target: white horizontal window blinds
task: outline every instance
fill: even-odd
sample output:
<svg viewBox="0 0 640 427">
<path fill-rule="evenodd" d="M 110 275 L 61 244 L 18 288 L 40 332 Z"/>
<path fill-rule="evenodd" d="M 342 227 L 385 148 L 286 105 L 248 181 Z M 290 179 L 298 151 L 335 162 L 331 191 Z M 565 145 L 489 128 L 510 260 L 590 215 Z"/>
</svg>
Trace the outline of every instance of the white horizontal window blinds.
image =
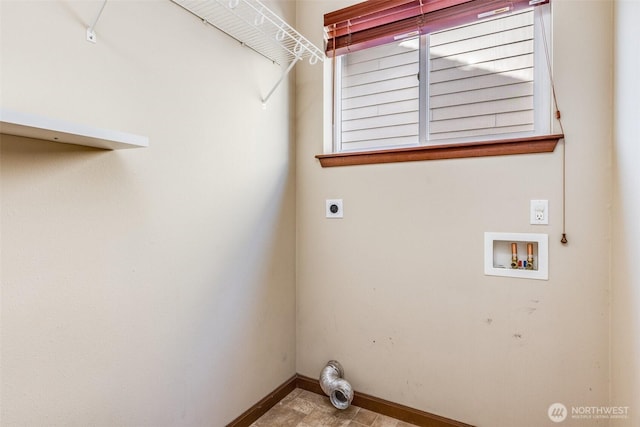
<svg viewBox="0 0 640 427">
<path fill-rule="evenodd" d="M 338 95 L 339 105 L 338 112 L 341 116 L 337 133 L 341 142 L 340 151 L 360 150 L 387 147 L 391 148 L 418 144 L 419 124 L 419 52 L 416 45 L 405 47 L 406 42 L 388 44 L 347 54 L 341 57 L 341 82 Z"/>
<path fill-rule="evenodd" d="M 502 134 L 534 130 L 534 11 L 530 9 L 518 13 L 431 34 L 429 38 L 429 109 L 428 140 Z"/>
</svg>

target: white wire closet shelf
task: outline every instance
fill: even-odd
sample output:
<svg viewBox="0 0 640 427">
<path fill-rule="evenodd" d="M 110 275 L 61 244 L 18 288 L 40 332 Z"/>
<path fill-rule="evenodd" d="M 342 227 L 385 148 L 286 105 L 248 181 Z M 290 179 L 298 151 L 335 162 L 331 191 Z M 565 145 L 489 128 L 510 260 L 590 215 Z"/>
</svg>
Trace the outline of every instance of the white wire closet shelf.
<svg viewBox="0 0 640 427">
<path fill-rule="evenodd" d="M 300 60 L 307 59 L 312 65 L 324 59 L 324 52 L 299 33 L 275 13 L 258 0 L 170 0 L 199 18 L 205 23 L 209 24 L 222 31 L 263 56 L 280 65 L 288 65 L 286 70 L 273 88 L 262 100 L 264 104 L 293 67 Z"/>
</svg>

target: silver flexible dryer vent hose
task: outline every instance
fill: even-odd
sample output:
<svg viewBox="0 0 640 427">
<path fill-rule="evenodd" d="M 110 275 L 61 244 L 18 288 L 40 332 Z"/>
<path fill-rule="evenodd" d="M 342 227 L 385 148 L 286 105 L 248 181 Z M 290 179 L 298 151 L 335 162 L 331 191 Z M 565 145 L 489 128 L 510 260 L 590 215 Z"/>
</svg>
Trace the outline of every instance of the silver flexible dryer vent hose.
<svg viewBox="0 0 640 427">
<path fill-rule="evenodd" d="M 339 409 L 343 410 L 349 407 L 353 399 L 354 393 L 350 384 L 343 378 L 344 374 L 344 371 L 340 363 L 334 360 L 330 360 L 321 372 L 319 380 L 321 388 L 326 395 L 328 395 L 333 406 Z"/>
</svg>

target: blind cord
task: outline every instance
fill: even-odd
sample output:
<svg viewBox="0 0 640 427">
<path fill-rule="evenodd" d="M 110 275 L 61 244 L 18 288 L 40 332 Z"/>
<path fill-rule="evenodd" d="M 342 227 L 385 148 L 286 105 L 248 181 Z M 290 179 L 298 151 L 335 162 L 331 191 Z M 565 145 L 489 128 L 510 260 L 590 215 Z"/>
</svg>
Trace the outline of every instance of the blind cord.
<svg viewBox="0 0 640 427">
<path fill-rule="evenodd" d="M 543 43 L 545 52 L 546 60 L 551 87 L 556 117 L 563 135 L 565 134 L 561 118 L 561 113 L 558 104 L 550 58 L 549 49 L 546 35 L 546 31 L 544 21 L 542 14 L 538 14 L 541 26 Z M 563 136 L 562 153 L 562 237 L 560 241 L 565 246 L 568 242 L 566 235 L 566 138 Z"/>
</svg>

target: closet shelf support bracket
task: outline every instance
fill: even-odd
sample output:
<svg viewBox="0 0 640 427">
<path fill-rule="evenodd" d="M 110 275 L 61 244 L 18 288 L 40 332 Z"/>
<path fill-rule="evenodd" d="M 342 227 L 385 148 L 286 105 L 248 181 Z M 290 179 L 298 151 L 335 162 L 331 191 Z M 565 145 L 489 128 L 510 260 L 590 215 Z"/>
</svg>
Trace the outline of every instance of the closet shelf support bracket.
<svg viewBox="0 0 640 427">
<path fill-rule="evenodd" d="M 280 78 L 275 84 L 274 86 L 262 100 L 262 105 L 263 109 L 266 109 L 266 105 L 268 101 L 271 96 L 282 82 L 286 78 L 290 72 L 294 67 L 298 61 L 302 59 L 301 56 L 296 56 L 291 62 L 287 68 L 283 73 Z"/>
<path fill-rule="evenodd" d="M 96 43 L 97 39 L 95 31 L 95 28 L 107 3 L 107 0 L 104 0 L 104 1 L 96 17 L 91 25 L 87 28 L 86 33 L 86 37 L 87 41 L 94 43 Z"/>
</svg>

